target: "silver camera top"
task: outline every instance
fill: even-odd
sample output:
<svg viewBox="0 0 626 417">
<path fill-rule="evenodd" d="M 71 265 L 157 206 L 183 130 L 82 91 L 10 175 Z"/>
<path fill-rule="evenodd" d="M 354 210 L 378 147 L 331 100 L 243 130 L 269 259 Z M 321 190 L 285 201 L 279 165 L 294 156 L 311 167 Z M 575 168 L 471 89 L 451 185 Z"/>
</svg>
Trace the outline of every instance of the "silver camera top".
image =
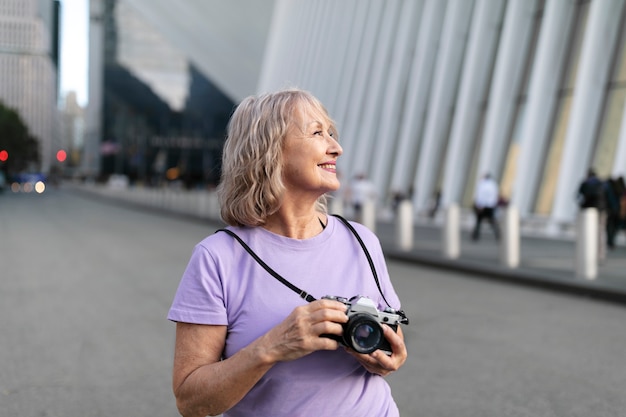
<svg viewBox="0 0 626 417">
<path fill-rule="evenodd" d="M 387 307 L 382 311 L 378 310 L 377 306 L 373 300 L 367 297 L 358 295 L 349 299 L 337 296 L 325 296 L 324 299 L 331 299 L 342 302 L 348 306 L 346 313 L 349 316 L 360 313 L 366 313 L 376 318 L 377 322 L 388 324 L 394 326 L 400 324 L 408 324 L 408 319 L 403 311 Z"/>
</svg>

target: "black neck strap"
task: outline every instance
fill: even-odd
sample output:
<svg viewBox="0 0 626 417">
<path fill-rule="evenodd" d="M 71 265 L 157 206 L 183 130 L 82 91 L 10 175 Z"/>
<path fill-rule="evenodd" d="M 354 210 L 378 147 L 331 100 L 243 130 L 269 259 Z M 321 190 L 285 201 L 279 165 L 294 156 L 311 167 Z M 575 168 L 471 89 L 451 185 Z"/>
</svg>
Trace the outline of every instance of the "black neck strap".
<svg viewBox="0 0 626 417">
<path fill-rule="evenodd" d="M 228 234 L 237 240 L 241 245 L 254 259 L 258 263 L 269 273 L 275 278 L 282 283 L 298 294 L 302 298 L 309 302 L 317 300 L 313 296 L 302 290 L 284 278 L 265 263 L 243 240 L 236 234 L 230 230 L 226 229 L 219 229 L 215 232 L 224 232 Z"/>
<path fill-rule="evenodd" d="M 227 229 L 219 229 L 215 232 L 224 232 L 235 238 L 248 253 L 252 256 L 255 261 L 265 269 L 268 273 L 308 302 L 314 301 L 317 299 L 305 291 L 299 288 L 284 278 L 270 267 L 235 233 Z M 362 248 L 370 267 L 378 289 L 384 300 L 390 308 L 391 307 L 386 299 L 382 290 L 374 264 L 370 254 L 361 238 L 354 228 L 346 219 L 339 215 L 333 214 L 333 216 L 339 219 L 353 234 Z"/>
</svg>

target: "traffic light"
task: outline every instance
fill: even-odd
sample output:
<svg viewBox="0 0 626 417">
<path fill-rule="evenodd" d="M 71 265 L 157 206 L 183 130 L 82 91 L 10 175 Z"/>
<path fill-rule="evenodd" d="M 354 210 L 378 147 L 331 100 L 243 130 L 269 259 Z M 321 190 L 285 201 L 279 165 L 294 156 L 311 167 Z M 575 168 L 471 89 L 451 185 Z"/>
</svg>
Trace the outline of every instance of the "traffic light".
<svg viewBox="0 0 626 417">
<path fill-rule="evenodd" d="M 67 155 L 66 151 L 62 150 L 59 150 L 56 154 L 57 161 L 62 162 L 66 161 Z"/>
<path fill-rule="evenodd" d="M 6 162 L 8 159 L 8 152 L 5 150 L 0 150 L 0 162 Z"/>
</svg>

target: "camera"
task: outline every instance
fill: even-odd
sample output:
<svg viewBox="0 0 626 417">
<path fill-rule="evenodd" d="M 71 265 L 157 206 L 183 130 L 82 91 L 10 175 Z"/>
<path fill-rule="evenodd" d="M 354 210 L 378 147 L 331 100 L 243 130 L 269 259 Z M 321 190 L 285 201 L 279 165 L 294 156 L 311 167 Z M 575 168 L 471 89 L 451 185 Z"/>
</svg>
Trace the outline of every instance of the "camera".
<svg viewBox="0 0 626 417">
<path fill-rule="evenodd" d="M 358 353 L 367 354 L 371 353 L 378 349 L 383 350 L 386 354 L 391 355 L 392 351 L 388 342 L 384 337 L 381 323 L 389 325 L 396 332 L 399 324 L 408 324 L 409 320 L 403 311 L 387 308 L 383 311 L 379 311 L 375 303 L 369 298 L 357 295 L 349 299 L 343 297 L 333 296 L 326 296 L 322 299 L 334 300 L 344 303 L 347 307 L 346 313 L 349 318 L 348 322 L 343 325 L 343 334 L 340 336 L 327 334 L 322 336 L 336 340 L 342 344 L 353 349 Z"/>
</svg>

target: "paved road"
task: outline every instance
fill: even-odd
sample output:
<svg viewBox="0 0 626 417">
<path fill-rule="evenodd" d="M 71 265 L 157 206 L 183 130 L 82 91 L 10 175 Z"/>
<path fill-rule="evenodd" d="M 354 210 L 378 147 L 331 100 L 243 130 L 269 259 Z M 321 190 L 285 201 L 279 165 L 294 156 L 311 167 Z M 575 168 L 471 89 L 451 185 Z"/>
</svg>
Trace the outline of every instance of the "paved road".
<svg viewBox="0 0 626 417">
<path fill-rule="evenodd" d="M 211 224 L 142 212 L 61 190 L 52 190 L 42 195 L 0 194 L 0 412 L 2 416 L 177 416 L 170 387 L 170 376 L 174 326 L 164 318 L 193 245 L 216 227 Z M 410 356 L 405 367 L 389 378 L 403 416 L 449 417 L 454 416 L 578 416 L 583 417 L 626 416 L 626 308 L 622 305 L 480 279 L 470 275 L 393 261 L 388 266 L 412 322 L 405 330 Z"/>
</svg>

